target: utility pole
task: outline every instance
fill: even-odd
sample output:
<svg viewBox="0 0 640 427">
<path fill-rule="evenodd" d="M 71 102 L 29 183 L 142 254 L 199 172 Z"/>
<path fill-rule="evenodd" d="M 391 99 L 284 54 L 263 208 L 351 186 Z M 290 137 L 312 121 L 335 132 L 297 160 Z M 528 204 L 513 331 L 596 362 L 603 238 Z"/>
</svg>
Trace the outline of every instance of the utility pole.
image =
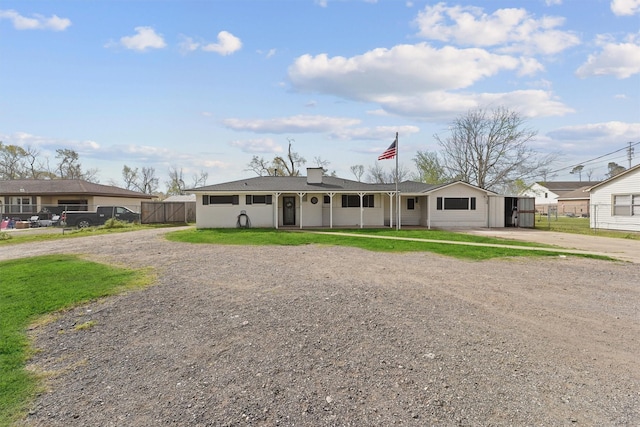
<svg viewBox="0 0 640 427">
<path fill-rule="evenodd" d="M 627 150 L 628 159 L 629 165 L 629 169 L 630 169 L 632 165 L 632 161 L 634 150 L 634 149 L 632 146 L 633 142 L 628 142 L 629 146 Z"/>
</svg>

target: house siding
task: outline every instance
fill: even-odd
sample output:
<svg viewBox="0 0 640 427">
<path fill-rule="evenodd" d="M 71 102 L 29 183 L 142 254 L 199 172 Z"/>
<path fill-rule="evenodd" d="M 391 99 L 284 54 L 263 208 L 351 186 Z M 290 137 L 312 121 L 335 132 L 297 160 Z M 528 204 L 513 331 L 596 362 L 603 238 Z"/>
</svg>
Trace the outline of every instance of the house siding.
<svg viewBox="0 0 640 427">
<path fill-rule="evenodd" d="M 394 207 L 391 215 L 391 201 L 396 202 L 396 197 L 390 198 L 391 186 L 387 184 L 368 184 L 331 177 L 320 183 L 304 181 L 305 177 L 259 177 L 219 184 L 189 190 L 196 195 L 197 228 L 235 228 L 241 211 L 246 211 L 252 227 L 283 227 L 284 212 L 284 197 L 292 197 L 295 201 L 295 224 L 286 225 L 302 228 L 317 227 L 389 227 L 391 217 L 395 226 L 398 218 Z M 405 226 L 446 227 L 485 227 L 489 224 L 487 199 L 492 193 L 460 181 L 439 186 L 407 181 L 401 183 L 401 224 Z M 435 211 L 438 197 L 475 198 L 475 209 Z M 343 195 L 359 197 L 361 193 L 373 197 L 373 207 L 342 207 Z M 271 195 L 274 205 L 246 204 L 246 195 Z M 235 196 L 233 200 L 227 197 L 228 205 L 203 203 L 210 196 Z M 408 199 L 415 200 L 414 209 L 408 209 Z M 496 212 L 497 216 L 494 224 L 500 224 L 500 213 Z M 324 203 L 327 196 L 331 197 L 331 203 Z M 315 204 L 311 202 L 315 196 L 319 200 Z M 283 192 L 277 188 L 289 188 Z"/>
<path fill-rule="evenodd" d="M 543 213 L 549 213 L 549 206 L 557 206 L 558 200 L 559 195 L 553 192 L 547 188 L 535 182 L 532 186 L 521 194 L 522 196 L 533 197 L 535 198 L 535 206 L 537 211 Z"/>
<path fill-rule="evenodd" d="M 439 191 L 432 193 L 430 203 L 431 225 L 439 227 L 487 227 L 488 223 L 487 198 L 485 193 L 467 186 L 459 185 L 454 185 Z M 460 210 L 437 210 L 437 197 L 476 197 L 476 209 Z"/>
<path fill-rule="evenodd" d="M 640 231 L 640 215 L 632 215 L 626 216 L 618 215 L 614 215 L 613 209 L 614 195 L 627 195 L 634 194 L 640 197 L 640 168 L 636 167 L 636 169 L 621 176 L 592 189 L 590 193 L 591 207 L 590 223 L 591 228 L 632 231 Z"/>
</svg>

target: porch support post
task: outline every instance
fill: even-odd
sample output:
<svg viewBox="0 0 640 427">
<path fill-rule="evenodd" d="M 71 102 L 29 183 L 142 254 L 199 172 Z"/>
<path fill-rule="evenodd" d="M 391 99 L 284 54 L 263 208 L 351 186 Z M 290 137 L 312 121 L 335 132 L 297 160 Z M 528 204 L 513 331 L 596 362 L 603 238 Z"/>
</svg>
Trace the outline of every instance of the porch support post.
<svg viewBox="0 0 640 427">
<path fill-rule="evenodd" d="M 400 230 L 401 228 L 401 215 L 402 205 L 401 198 L 401 194 L 402 193 L 398 192 L 397 197 L 397 211 L 398 209 L 397 216 L 397 229 Z"/>
<path fill-rule="evenodd" d="M 279 192 L 275 192 L 274 195 L 275 200 L 274 205 L 274 216 L 275 220 L 274 221 L 275 225 L 275 229 L 278 229 L 279 227 L 278 208 L 278 204 L 279 196 L 282 194 Z"/>
<path fill-rule="evenodd" d="M 387 193 L 390 199 L 389 206 L 390 204 L 390 228 L 393 228 L 393 206 L 393 197 L 395 193 L 393 192 L 389 192 Z"/>
<path fill-rule="evenodd" d="M 427 223 L 428 229 L 431 229 L 431 205 L 430 200 L 431 198 L 428 194 L 427 196 Z"/>
<path fill-rule="evenodd" d="M 363 196 L 367 193 L 360 193 L 362 192 L 358 193 L 360 200 L 360 227 L 362 230 L 363 226 L 363 217 L 364 211 L 363 200 Z"/>
<path fill-rule="evenodd" d="M 335 194 L 336 193 L 331 192 L 326 194 L 330 197 L 330 228 L 333 228 L 333 198 Z"/>
<path fill-rule="evenodd" d="M 304 192 L 300 192 L 296 193 L 298 194 L 300 202 L 299 204 L 300 206 L 300 213 L 299 218 L 300 224 L 299 228 L 302 229 L 303 227 L 303 210 L 302 206 L 303 198 L 306 193 Z"/>
</svg>

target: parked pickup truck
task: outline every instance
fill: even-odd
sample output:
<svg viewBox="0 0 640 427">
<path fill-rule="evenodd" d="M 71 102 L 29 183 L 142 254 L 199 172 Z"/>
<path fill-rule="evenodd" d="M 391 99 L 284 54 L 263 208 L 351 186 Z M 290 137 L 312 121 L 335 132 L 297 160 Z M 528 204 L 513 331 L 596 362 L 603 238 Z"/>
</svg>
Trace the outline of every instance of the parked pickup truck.
<svg viewBox="0 0 640 427">
<path fill-rule="evenodd" d="M 100 206 L 94 211 L 64 211 L 61 216 L 60 221 L 66 226 L 71 227 L 76 226 L 79 228 L 84 228 L 92 226 L 103 225 L 108 219 L 113 218 L 121 221 L 132 222 L 140 222 L 140 214 L 132 211 L 127 208 L 119 206 Z"/>
</svg>

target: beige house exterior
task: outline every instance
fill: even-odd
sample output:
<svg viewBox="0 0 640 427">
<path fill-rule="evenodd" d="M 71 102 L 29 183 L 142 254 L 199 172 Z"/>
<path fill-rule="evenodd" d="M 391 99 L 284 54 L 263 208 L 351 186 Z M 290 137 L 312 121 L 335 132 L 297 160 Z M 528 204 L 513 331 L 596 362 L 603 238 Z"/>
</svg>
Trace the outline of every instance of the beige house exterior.
<svg viewBox="0 0 640 427">
<path fill-rule="evenodd" d="M 223 228 L 246 227 L 273 228 L 287 227 L 291 228 L 346 227 L 353 228 L 382 227 L 413 226 L 430 228 L 447 227 L 505 227 L 505 215 L 504 198 L 494 193 L 460 181 L 439 185 L 432 185 L 409 181 L 399 183 L 397 194 L 395 184 L 370 184 L 324 175 L 321 168 L 307 168 L 307 176 L 290 177 L 278 176 L 257 177 L 200 187 L 188 191 L 196 195 L 196 228 Z"/>
</svg>

